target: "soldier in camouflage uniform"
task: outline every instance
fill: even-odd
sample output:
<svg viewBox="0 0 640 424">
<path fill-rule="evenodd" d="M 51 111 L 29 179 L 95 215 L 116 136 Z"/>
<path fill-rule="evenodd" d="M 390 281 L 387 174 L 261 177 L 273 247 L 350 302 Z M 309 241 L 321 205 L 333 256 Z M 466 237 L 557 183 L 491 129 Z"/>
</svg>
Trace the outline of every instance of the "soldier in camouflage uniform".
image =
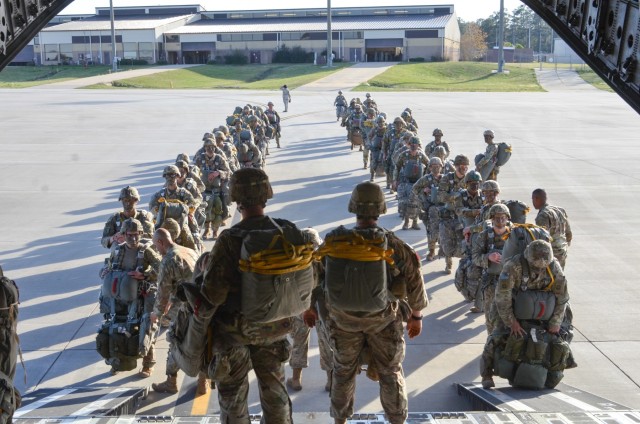
<svg viewBox="0 0 640 424">
<path fill-rule="evenodd" d="M 492 307 L 499 319 L 497 328 L 494 333 L 489 335 L 482 354 L 480 365 L 483 388 L 488 389 L 495 386 L 493 379 L 493 368 L 496 345 L 500 340 L 500 334 L 510 334 L 517 337 L 524 337 L 526 332 L 522 324 L 514 315 L 513 302 L 518 292 L 526 290 L 549 290 L 549 286 L 556 298 L 554 308 L 550 319 L 544 322 L 545 330 L 552 334 L 559 334 L 569 299 L 567 284 L 562 268 L 557 260 L 552 256 L 552 248 L 548 242 L 541 240 L 536 240 L 529 244 L 522 255 L 517 255 L 505 264 L 499 278 L 494 301 Z M 524 261 L 527 265 L 529 271 L 525 270 Z"/>
<path fill-rule="evenodd" d="M 102 271 L 100 275 L 103 279 L 109 269 L 116 270 L 129 271 L 128 274 L 134 279 L 138 281 L 139 286 L 138 291 L 144 297 L 151 296 L 155 297 L 157 276 L 160 264 L 161 258 L 152 247 L 150 242 L 141 244 L 141 239 L 144 230 L 141 222 L 134 218 L 129 218 L 123 222 L 121 230 L 125 238 L 125 242 L 117 245 L 112 249 L 106 266 Z M 144 379 L 152 374 L 155 363 L 155 338 L 148 352 L 143 358 L 142 368 L 138 375 Z M 110 374 L 115 375 L 120 371 L 113 367 Z M 126 310 L 128 305 L 123 305 Z M 116 304 L 120 303 L 116 299 Z"/>
<path fill-rule="evenodd" d="M 275 138 L 277 144 L 277 148 L 280 148 L 281 128 L 281 119 L 278 113 L 274 108 L 274 103 L 270 101 L 268 104 L 268 109 L 264 113 L 265 117 L 266 117 L 269 124 L 273 129 L 274 135 L 273 133 L 273 138 Z"/>
<path fill-rule="evenodd" d="M 436 258 L 435 247 L 438 242 L 439 236 L 439 211 L 443 204 L 437 200 L 438 188 L 441 179 L 442 161 L 435 157 L 430 159 L 430 163 L 429 167 L 431 172 L 418 180 L 414 185 L 412 189 L 413 193 L 420 201 L 423 212 L 422 217 L 426 227 L 428 240 L 428 249 L 427 260 L 432 261 Z"/>
<path fill-rule="evenodd" d="M 228 215 L 227 201 L 225 197 L 226 192 L 225 187 L 231 173 L 224 155 L 215 153 L 213 140 L 209 139 L 205 142 L 205 154 L 200 155 L 196 160 L 196 164 L 198 165 L 202 172 L 205 185 L 204 200 L 206 202 L 205 211 L 205 223 L 203 239 L 216 238 L 220 226 L 224 225 L 224 222 Z"/>
<path fill-rule="evenodd" d="M 263 417 L 261 422 L 272 424 L 292 424 L 291 402 L 286 389 L 284 365 L 290 356 L 290 345 L 286 336 L 291 331 L 292 317 L 265 324 L 250 321 L 239 311 L 242 297 L 240 282 L 242 277 L 238 264 L 241 256 L 242 238 L 237 235 L 255 230 L 275 229 L 274 220 L 279 226 L 296 227 L 287 220 L 273 219 L 263 214 L 268 199 L 272 198 L 273 192 L 267 176 L 261 169 L 245 168 L 233 173 L 230 183 L 230 194 L 242 216 L 242 220 L 231 228 L 222 232 L 212 249 L 204 278 L 202 294 L 215 310 L 212 324 L 215 334 L 212 347 L 215 358 L 215 369 L 210 369 L 209 375 L 217 384 L 222 423 L 250 423 L 247 400 L 249 387 L 248 374 L 252 367 L 258 380 Z"/>
<path fill-rule="evenodd" d="M 385 118 L 379 115 L 375 120 L 375 126 L 369 133 L 367 137 L 367 141 L 370 153 L 370 181 L 373 182 L 377 171 L 381 166 L 384 170 L 384 163 L 382 147 L 383 147 L 383 139 L 387 129 Z"/>
<path fill-rule="evenodd" d="M 439 236 L 440 244 L 445 257 L 446 262 L 445 273 L 449 275 L 452 271 L 452 256 L 461 257 L 461 245 L 463 238 L 462 230 L 463 226 L 455 213 L 456 200 L 462 190 L 466 188 L 466 181 L 465 179 L 469 164 L 469 159 L 463 155 L 457 155 L 454 161 L 455 171 L 443 175 L 438 188 L 438 200 L 445 205 L 440 211 Z"/>
<path fill-rule="evenodd" d="M 237 154 L 235 146 L 230 142 L 222 131 L 215 131 L 214 136 L 216 145 L 224 154 L 224 156 L 227 161 L 229 168 L 231 172 L 235 172 L 235 170 L 239 169 L 239 164 L 237 158 Z"/>
<path fill-rule="evenodd" d="M 204 245 L 199 238 L 197 239 L 190 237 L 183 231 L 181 227 L 175 219 L 171 218 L 166 218 L 163 222 L 160 228 L 167 230 L 171 236 L 172 240 L 177 244 L 186 248 L 192 249 L 198 253 L 202 253 L 204 249 Z"/>
<path fill-rule="evenodd" d="M 365 97 L 367 98 L 363 101 L 363 105 L 365 109 L 372 109 L 374 110 L 374 114 L 377 114 L 377 110 L 378 108 L 377 104 L 373 98 L 371 97 L 370 93 L 366 93 Z"/>
<path fill-rule="evenodd" d="M 435 148 L 434 152 L 432 157 L 437 157 L 441 159 L 443 163 L 443 168 L 442 173 L 443 175 L 451 172 L 455 172 L 455 167 L 453 161 L 447 158 L 447 152 L 444 146 L 440 145 Z"/>
<path fill-rule="evenodd" d="M 205 211 L 206 206 L 203 201 L 204 199 L 203 195 L 196 181 L 188 177 L 189 173 L 189 165 L 184 161 L 178 160 L 175 164 L 179 171 L 177 182 L 178 186 L 187 189 L 195 199 L 197 205 L 194 210 L 193 215 L 199 227 L 204 226 L 206 216 Z M 192 235 L 199 237 L 199 232 L 197 232 Z"/>
<path fill-rule="evenodd" d="M 380 400 L 388 421 L 392 424 L 405 423 L 408 413 L 408 404 L 402 367 L 405 351 L 403 332 L 403 319 L 398 300 L 393 300 L 379 313 L 351 313 L 333 306 L 329 303 L 329 327 L 334 354 L 333 379 L 331 389 L 331 407 L 330 412 L 336 424 L 344 424 L 354 411 L 355 381 L 359 366 L 359 358 L 366 344 L 369 349 L 372 363 L 378 371 L 380 388 Z M 394 251 L 393 256 L 399 275 L 393 278 L 400 278 L 406 282 L 406 296 L 400 300 L 407 306 L 407 329 L 410 339 L 418 336 L 422 329 L 422 311 L 428 303 L 418 257 L 415 251 L 391 232 L 387 232 L 388 247 Z M 385 196 L 379 186 L 369 182 L 359 184 L 354 190 L 349 203 L 349 212 L 357 214 L 356 229 L 377 228 L 378 217 L 386 212 Z"/>
<path fill-rule="evenodd" d="M 448 144 L 446 141 L 442 141 L 443 133 L 441 129 L 437 128 L 433 130 L 432 135 L 434 136 L 434 140 L 427 144 L 425 148 L 425 153 L 430 157 L 428 158 L 434 157 L 436 147 L 441 146 L 445 148 L 446 153 L 444 158 L 440 157 L 444 161 L 448 157 L 450 153 L 450 149 Z"/>
<path fill-rule="evenodd" d="M 184 161 L 188 166 L 188 171 L 187 178 L 193 179 L 196 183 L 198 188 L 201 192 L 204 191 L 204 184 L 201 179 L 201 175 L 200 170 L 196 165 L 191 163 L 189 155 L 185 153 L 177 154 L 176 163 L 179 161 Z"/>
<path fill-rule="evenodd" d="M 122 202 L 123 207 L 123 211 L 114 213 L 108 220 L 105 225 L 101 241 L 102 246 L 109 249 L 114 244 L 120 244 L 125 241 L 124 236 L 121 230 L 122 223 L 129 218 L 134 218 L 141 222 L 143 226 L 143 238 L 150 239 L 153 233 L 154 219 L 152 214 L 142 209 L 136 209 L 136 205 L 140 200 L 140 196 L 136 187 L 127 186 L 121 190 L 118 200 Z"/>
<path fill-rule="evenodd" d="M 193 214 L 198 206 L 198 202 L 187 189 L 178 186 L 178 177 L 180 173 L 179 169 L 174 165 L 170 165 L 165 167 L 162 174 L 166 181 L 164 188 L 155 193 L 152 197 L 149 204 L 149 208 L 156 218 L 156 228 L 159 228 L 166 217 L 168 207 L 172 205 L 179 204 L 184 205 L 184 211 L 187 215 L 179 218 L 179 222 L 188 237 L 196 238 L 193 234 L 199 233 L 199 228 Z"/>
<path fill-rule="evenodd" d="M 485 320 L 488 334 L 491 334 L 497 324 L 497 316 L 491 313 L 491 304 L 493 303 L 496 286 L 503 265 L 501 253 L 510 230 L 511 223 L 509 222 L 510 216 L 508 208 L 502 204 L 496 204 L 491 207 L 489 214 L 491 222 L 488 226 L 473 239 L 472 252 L 472 260 L 475 265 L 483 268 L 482 281 L 482 286 L 484 302 Z"/>
<path fill-rule="evenodd" d="M 159 229 L 154 233 L 153 242 L 156 249 L 163 257 L 159 267 L 157 283 L 158 289 L 153 309 L 150 318 L 153 324 L 165 316 L 171 319 L 175 318 L 176 311 L 180 308 L 182 303 L 176 296 L 177 289 L 179 284 L 191 281 L 198 255 L 194 250 L 180 246 L 173 241 L 168 231 L 164 229 Z M 167 378 L 164 382 L 152 385 L 153 391 L 164 393 L 178 393 L 177 376 L 179 368 L 172 356 L 170 348 L 167 359 L 166 372 Z M 196 394 L 206 394 L 210 386 L 205 374 L 199 374 Z"/>
<path fill-rule="evenodd" d="M 376 126 L 376 121 L 377 117 L 375 109 L 369 108 L 367 111 L 366 119 L 363 124 L 363 159 L 364 169 L 367 169 L 369 161 L 370 152 L 370 148 L 369 139 L 370 135 L 373 131 Z"/>
<path fill-rule="evenodd" d="M 413 125 L 412 121 L 413 121 L 410 113 L 406 110 L 404 110 L 400 115 L 403 120 L 406 124 L 405 129 L 412 132 L 417 134 L 418 129 L 417 127 Z"/>
<path fill-rule="evenodd" d="M 347 101 L 342 92 L 343 91 L 339 91 L 337 95 L 333 105 L 336 107 L 336 113 L 337 121 L 339 121 L 342 116 L 343 116 L 347 106 Z"/>
<path fill-rule="evenodd" d="M 572 233 L 567 214 L 563 208 L 547 204 L 547 194 L 545 190 L 541 189 L 535 189 L 532 194 L 532 201 L 534 208 L 539 211 L 535 219 L 536 225 L 546 228 L 549 232 L 552 238 L 551 245 L 553 249 L 553 254 L 560 264 L 563 269 L 565 267 L 568 249 L 572 240 Z"/>
<path fill-rule="evenodd" d="M 403 230 L 411 229 L 420 230 L 418 222 L 419 204 L 417 197 L 413 195 L 412 187 L 424 175 L 425 171 L 429 166 L 429 160 L 422 150 L 420 144 L 420 138 L 413 136 L 409 140 L 409 149 L 400 154 L 395 164 L 394 187 L 398 193 L 398 210 L 400 214 L 404 219 Z"/>
<path fill-rule="evenodd" d="M 395 149 L 397 143 L 399 143 L 406 126 L 406 124 L 401 117 L 396 117 L 393 122 L 393 125 L 387 127 L 387 131 L 384 136 L 382 143 L 383 160 L 385 161 L 386 181 L 387 179 L 386 189 L 390 189 L 391 193 L 395 192 L 391 186 L 393 180 L 393 170 L 394 164 L 392 160 L 392 155 Z"/>
<path fill-rule="evenodd" d="M 497 181 L 497 176 L 500 170 L 500 167 L 496 165 L 498 150 L 498 145 L 494 143 L 494 139 L 495 135 L 494 131 L 490 130 L 486 130 L 483 134 L 484 140 L 487 145 L 486 150 L 483 157 L 476 164 L 476 171 L 480 172 L 483 167 L 491 163 L 494 164 L 492 171 L 487 176 L 486 180 L 492 180 Z"/>
<path fill-rule="evenodd" d="M 234 146 L 236 147 L 238 160 L 240 168 L 256 168 L 261 169 L 263 164 L 262 155 L 259 148 L 256 145 L 253 140 L 253 136 L 250 130 L 246 129 L 238 132 L 234 138 Z"/>
<path fill-rule="evenodd" d="M 353 133 L 360 132 L 364 143 L 366 136 L 366 131 L 364 125 L 367 116 L 363 113 L 361 105 L 356 103 L 354 107 L 354 111 L 347 116 L 344 127 L 345 126 L 348 132 L 347 139 L 352 142 Z M 359 151 L 363 151 L 363 145 L 360 144 Z M 353 151 L 353 142 L 351 148 Z"/>
<path fill-rule="evenodd" d="M 417 130 L 419 127 L 417 123 L 412 114 L 412 112 L 411 108 L 407 107 L 408 108 L 405 108 L 403 112 L 407 112 L 408 114 L 408 118 L 407 122 L 413 125 L 413 127 Z"/>
<path fill-rule="evenodd" d="M 468 240 L 463 235 L 462 246 L 463 255 L 460 260 L 458 268 L 455 275 L 455 284 L 457 289 L 462 293 L 464 298 L 469 302 L 474 302 L 474 304 L 470 309 L 471 312 L 476 313 L 482 312 L 483 304 L 481 288 L 481 284 L 482 268 L 473 264 L 471 249 L 472 245 L 470 237 Z M 455 212 L 464 228 L 471 226 L 479 215 L 483 202 L 479 189 L 481 181 L 481 177 L 479 173 L 475 171 L 470 171 L 465 178 L 467 188 L 462 190 L 459 196 L 456 197 Z"/>
</svg>

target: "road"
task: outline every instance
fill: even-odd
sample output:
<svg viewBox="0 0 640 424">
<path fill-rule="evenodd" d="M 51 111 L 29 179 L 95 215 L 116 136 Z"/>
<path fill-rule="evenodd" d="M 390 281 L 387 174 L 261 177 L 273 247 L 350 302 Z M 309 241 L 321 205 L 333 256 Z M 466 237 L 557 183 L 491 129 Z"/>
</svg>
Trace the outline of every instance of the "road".
<svg viewBox="0 0 640 424">
<path fill-rule="evenodd" d="M 243 91 L 68 90 L 40 89 L 0 90 L 5 107 L 0 117 L 0 181 L 2 236 L 0 240 L 0 264 L 21 287 L 20 336 L 26 374 L 19 365 L 16 385 L 24 392 L 46 387 L 113 386 L 143 387 L 164 380 L 165 340 L 159 341 L 158 365 L 152 378 L 141 380 L 132 371 L 111 377 L 95 350 L 95 333 L 101 321 L 97 311 L 98 271 L 108 252 L 99 245 L 102 228 L 108 216 L 120 207 L 117 199 L 120 188 L 131 184 L 141 191 L 143 208 L 162 183 L 161 170 L 181 152 L 194 153 L 199 147 L 203 133 L 222 123 L 234 106 L 280 100 L 280 93 Z M 454 154 L 464 153 L 472 157 L 485 149 L 481 132 L 488 127 L 496 131 L 496 140 L 513 144 L 513 157 L 500 173 L 503 199 L 519 199 L 530 203 L 530 192 L 537 187 L 547 188 L 550 202 L 568 210 L 574 236 L 566 268 L 577 333 L 572 345 L 579 368 L 566 371 L 565 383 L 640 410 L 640 328 L 640 287 L 636 280 L 640 233 L 636 218 L 640 209 L 639 116 L 613 93 L 593 91 L 561 93 L 372 93 L 380 106 L 392 119 L 409 105 L 420 127 L 420 137 L 429 142 L 432 128 L 442 128 Z M 355 184 L 369 179 L 359 152 L 350 151 L 332 108 L 334 92 L 298 92 L 283 125 L 283 149 L 272 148 L 267 167 L 276 195 L 267 208 L 268 214 L 296 221 L 301 227 L 312 226 L 323 233 L 340 224 L 353 225 L 354 217 L 347 212 L 347 201 Z M 453 389 L 453 383 L 479 381 L 478 361 L 485 339 L 482 315 L 472 315 L 454 287 L 452 277 L 444 274 L 444 260 L 422 266 L 430 301 L 421 337 L 408 342 L 405 369 L 411 411 L 456 411 L 470 408 Z M 319 369 L 317 344 L 314 336 L 309 368 L 304 371 L 304 390 L 292 394 L 294 411 L 327 413 L 330 401 L 323 390 L 325 374 Z M 138 411 L 145 414 L 186 414 L 194 411 L 194 380 L 180 378 L 181 392 L 174 396 L 151 394 Z M 425 231 L 401 231 L 394 196 L 388 196 L 389 213 L 380 220 L 382 225 L 395 231 L 423 256 L 426 248 Z M 359 376 L 355 409 L 366 412 L 381 411 L 377 385 Z M 259 412 L 256 383 L 252 377 L 250 411 Z M 203 410 L 208 413 L 218 412 L 215 392 Z"/>
</svg>

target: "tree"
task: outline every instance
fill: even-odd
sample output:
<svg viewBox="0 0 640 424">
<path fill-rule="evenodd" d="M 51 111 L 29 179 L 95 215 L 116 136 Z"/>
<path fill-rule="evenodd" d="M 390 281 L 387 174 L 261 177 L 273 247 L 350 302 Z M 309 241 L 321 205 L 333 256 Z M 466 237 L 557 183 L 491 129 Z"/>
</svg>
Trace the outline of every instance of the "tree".
<svg viewBox="0 0 640 424">
<path fill-rule="evenodd" d="M 486 53 L 487 49 L 487 44 L 486 35 L 477 23 L 470 22 L 465 27 L 466 31 L 461 36 L 460 47 L 461 45 L 461 59 L 467 61 L 472 60 L 476 60 L 483 57 Z"/>
</svg>

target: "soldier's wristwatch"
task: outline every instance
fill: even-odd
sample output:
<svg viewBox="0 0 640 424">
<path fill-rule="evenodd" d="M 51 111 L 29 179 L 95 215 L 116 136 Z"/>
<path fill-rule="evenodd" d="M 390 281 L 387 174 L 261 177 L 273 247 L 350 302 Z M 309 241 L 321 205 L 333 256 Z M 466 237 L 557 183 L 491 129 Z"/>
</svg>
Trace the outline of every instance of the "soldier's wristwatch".
<svg viewBox="0 0 640 424">
<path fill-rule="evenodd" d="M 423 317 L 422 315 L 418 317 L 417 317 L 412 314 L 411 317 L 414 320 L 422 321 Z"/>
</svg>

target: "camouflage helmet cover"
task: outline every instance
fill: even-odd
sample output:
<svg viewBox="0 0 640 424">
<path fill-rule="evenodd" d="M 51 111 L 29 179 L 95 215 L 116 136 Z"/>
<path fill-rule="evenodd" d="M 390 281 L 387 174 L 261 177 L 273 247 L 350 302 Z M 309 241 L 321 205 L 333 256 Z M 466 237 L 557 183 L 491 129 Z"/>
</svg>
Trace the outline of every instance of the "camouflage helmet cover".
<svg viewBox="0 0 640 424">
<path fill-rule="evenodd" d="M 491 180 L 486 180 L 482 185 L 482 191 L 494 191 L 499 193 L 500 191 L 500 187 L 497 181 Z"/>
<path fill-rule="evenodd" d="M 171 218 L 166 218 L 162 223 L 161 228 L 165 229 L 170 233 L 172 240 L 177 240 L 178 237 L 181 231 L 180 225 L 179 224 L 175 219 Z"/>
<path fill-rule="evenodd" d="M 211 146 L 215 145 L 215 142 L 213 138 L 206 138 L 204 141 L 203 146 Z"/>
<path fill-rule="evenodd" d="M 408 143 L 414 145 L 421 145 L 421 141 L 419 137 L 412 134 L 412 135 L 409 140 Z"/>
<path fill-rule="evenodd" d="M 489 213 L 489 217 L 492 218 L 497 214 L 504 214 L 510 219 L 511 217 L 509 209 L 507 206 L 501 203 L 497 203 L 490 208 Z"/>
<path fill-rule="evenodd" d="M 375 122 L 379 125 L 382 124 L 386 124 L 386 121 L 384 117 L 380 115 L 376 118 Z"/>
<path fill-rule="evenodd" d="M 406 118 L 410 118 L 411 116 L 411 114 L 407 111 L 406 110 L 401 113 L 401 117 L 406 121 L 405 117 Z"/>
<path fill-rule="evenodd" d="M 186 161 L 181 160 L 177 160 L 175 164 L 175 165 L 178 169 L 189 170 L 189 166 Z"/>
<path fill-rule="evenodd" d="M 376 217 L 386 213 L 387 210 L 385 197 L 380 186 L 371 182 L 365 182 L 357 185 L 352 192 L 348 207 L 348 211 L 357 215 L 366 216 L 374 216 Z"/>
<path fill-rule="evenodd" d="M 121 201 L 125 198 L 132 198 L 138 201 L 140 200 L 140 196 L 138 190 L 134 187 L 128 186 L 121 189 L 118 200 Z"/>
<path fill-rule="evenodd" d="M 143 233 L 144 230 L 142 225 L 140 221 L 134 218 L 129 218 L 124 221 L 122 225 L 121 230 L 123 233 L 130 232 L 134 232 Z"/>
<path fill-rule="evenodd" d="M 432 157 L 429 162 L 429 166 L 436 165 L 443 166 L 443 164 L 442 160 L 438 157 Z"/>
<path fill-rule="evenodd" d="M 396 124 L 401 124 L 402 126 L 406 125 L 406 123 L 402 117 L 395 117 L 393 123 Z"/>
<path fill-rule="evenodd" d="M 341 90 L 339 90 L 338 93 L 340 95 L 342 95 L 343 94 Z"/>
<path fill-rule="evenodd" d="M 435 136 L 443 136 L 443 133 L 441 129 L 437 128 L 436 127 L 433 131 L 432 135 Z"/>
<path fill-rule="evenodd" d="M 531 266 L 538 269 L 542 269 L 548 267 L 553 260 L 553 253 L 552 248 L 549 242 L 542 240 L 535 240 L 528 245 L 524 252 L 524 257 Z"/>
<path fill-rule="evenodd" d="M 173 165 L 169 165 L 164 168 L 162 176 L 166 178 L 168 174 L 173 174 L 171 173 L 178 175 L 180 174 L 180 172 L 177 166 Z"/>
<path fill-rule="evenodd" d="M 228 135 L 229 133 L 229 127 L 228 129 L 227 125 L 220 125 L 218 128 L 218 130 L 222 132 L 223 134 Z"/>
<path fill-rule="evenodd" d="M 376 111 L 374 108 L 368 108 L 366 112 L 367 112 L 367 114 L 375 115 Z"/>
<path fill-rule="evenodd" d="M 492 138 L 495 137 L 495 134 L 493 130 L 488 130 L 490 129 L 483 131 L 483 136 L 491 136 Z"/>
<path fill-rule="evenodd" d="M 364 95 L 368 98 L 371 97 L 370 93 L 366 93 L 366 95 Z"/>
<path fill-rule="evenodd" d="M 205 132 L 202 139 L 203 141 L 208 138 L 212 138 L 213 136 L 213 134 L 209 132 Z"/>
<path fill-rule="evenodd" d="M 445 157 L 447 153 L 445 147 L 441 145 L 435 148 L 433 154 L 443 160 L 444 160 Z"/>
<path fill-rule="evenodd" d="M 225 137 L 224 133 L 221 131 L 217 131 L 213 133 L 216 140 L 219 138 L 224 139 Z"/>
<path fill-rule="evenodd" d="M 454 160 L 454 165 L 469 165 L 470 163 L 469 158 L 464 155 L 457 155 Z"/>
<path fill-rule="evenodd" d="M 189 154 L 183 153 L 177 155 L 176 160 L 177 161 L 181 160 L 187 162 L 188 165 L 190 162 Z"/>
<path fill-rule="evenodd" d="M 254 168 L 242 168 L 233 173 L 230 179 L 230 196 L 231 200 L 246 207 L 250 206 L 266 204 L 266 200 L 273 198 L 273 191 L 267 175 L 264 171 Z"/>
</svg>

